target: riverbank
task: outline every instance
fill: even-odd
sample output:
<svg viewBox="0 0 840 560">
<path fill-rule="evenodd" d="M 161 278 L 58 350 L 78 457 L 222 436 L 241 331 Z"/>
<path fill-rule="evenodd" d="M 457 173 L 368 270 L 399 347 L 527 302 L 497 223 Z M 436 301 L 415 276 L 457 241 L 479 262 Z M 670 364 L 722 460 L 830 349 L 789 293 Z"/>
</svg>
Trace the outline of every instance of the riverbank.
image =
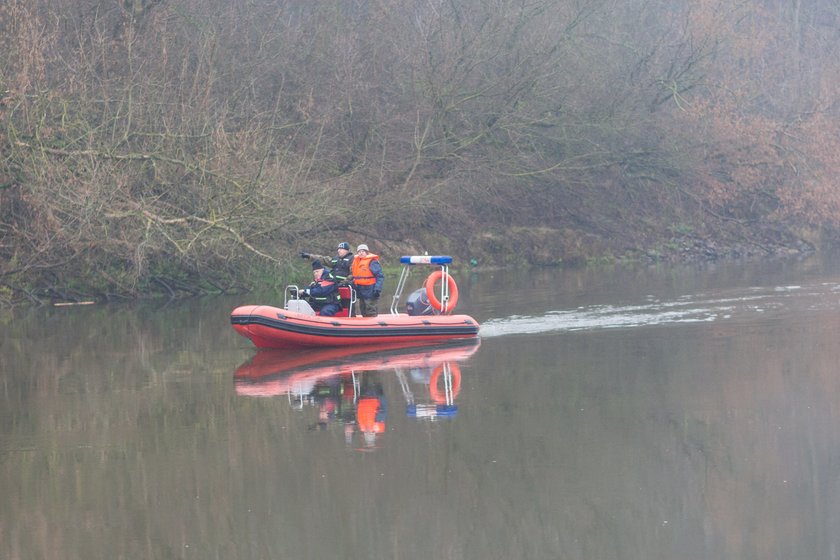
<svg viewBox="0 0 840 560">
<path fill-rule="evenodd" d="M 398 257 L 407 254 L 449 254 L 455 257 L 454 270 L 469 268 L 542 267 L 585 267 L 621 262 L 636 262 L 680 264 L 725 261 L 773 259 L 814 254 L 828 243 L 812 234 L 798 236 L 781 229 L 730 227 L 712 233 L 688 227 L 673 228 L 659 236 L 638 228 L 616 226 L 608 233 L 549 227 L 510 227 L 506 231 L 488 230 L 460 235 L 442 236 L 432 230 L 399 240 L 371 237 L 364 238 L 381 257 L 387 274 L 394 279 L 399 275 Z M 294 258 L 295 249 L 281 263 L 255 263 L 247 278 L 226 286 L 212 283 L 183 282 L 174 277 L 159 275 L 130 293 L 117 294 L 98 290 L 72 279 L 57 281 L 52 285 L 0 291 L 0 306 L 87 304 L 94 302 L 137 300 L 158 298 L 175 299 L 213 294 L 229 294 L 268 290 L 282 290 L 287 283 L 308 281 L 309 273 L 308 261 Z M 359 235 L 348 233 L 340 239 L 356 239 Z M 327 246 L 317 250 L 330 251 Z"/>
<path fill-rule="evenodd" d="M 457 255 L 460 260 L 480 266 L 574 266 L 618 262 L 649 262 L 688 263 L 748 259 L 770 259 L 813 254 L 829 241 L 813 233 L 795 235 L 792 231 L 767 227 L 747 227 L 740 224 L 720 225 L 711 231 L 708 225 L 701 228 L 685 225 L 663 228 L 659 232 L 617 223 L 606 232 L 576 230 L 570 227 L 511 227 L 504 231 L 489 230 L 464 236 L 450 236 L 445 239 L 433 234 L 408 242 L 385 243 L 388 252 L 411 252 L 420 247 L 434 246 L 438 252 Z"/>
</svg>

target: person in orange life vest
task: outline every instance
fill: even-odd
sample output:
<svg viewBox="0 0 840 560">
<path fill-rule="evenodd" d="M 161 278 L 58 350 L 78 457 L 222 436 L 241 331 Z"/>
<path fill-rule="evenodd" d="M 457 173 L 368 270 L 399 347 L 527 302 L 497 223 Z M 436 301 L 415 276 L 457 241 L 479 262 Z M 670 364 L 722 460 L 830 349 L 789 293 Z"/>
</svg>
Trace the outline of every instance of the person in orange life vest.
<svg viewBox="0 0 840 560">
<path fill-rule="evenodd" d="M 356 414 L 357 428 L 362 435 L 364 439 L 366 446 L 371 447 L 375 444 L 376 436 L 385 433 L 385 420 L 386 410 L 383 387 L 378 383 L 368 383 L 366 378 L 362 385 L 361 395 L 356 404 Z"/>
<path fill-rule="evenodd" d="M 357 425 L 359 430 L 362 434 L 366 445 L 371 446 L 375 445 L 376 436 L 385 432 L 385 426 L 380 399 L 375 397 L 363 397 L 357 403 Z"/>
<path fill-rule="evenodd" d="M 384 276 L 378 255 L 371 253 L 366 244 L 359 244 L 352 263 L 351 274 L 354 286 L 360 305 L 361 316 L 374 317 L 378 315 L 377 306 L 384 280 Z"/>
<path fill-rule="evenodd" d="M 340 309 L 340 299 L 338 291 L 338 286 L 331 274 L 325 270 L 320 261 L 317 260 L 312 262 L 312 268 L 314 281 L 305 289 L 301 290 L 300 297 L 307 299 L 315 310 L 320 312 L 320 316 L 334 316 Z"/>
</svg>

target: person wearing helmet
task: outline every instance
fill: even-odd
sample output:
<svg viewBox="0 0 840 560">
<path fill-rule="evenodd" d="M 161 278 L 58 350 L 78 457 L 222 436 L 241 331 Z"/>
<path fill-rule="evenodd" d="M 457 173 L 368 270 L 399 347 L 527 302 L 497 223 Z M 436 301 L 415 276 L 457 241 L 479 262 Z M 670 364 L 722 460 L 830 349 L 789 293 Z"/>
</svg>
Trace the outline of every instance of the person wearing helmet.
<svg viewBox="0 0 840 560">
<path fill-rule="evenodd" d="M 350 249 L 350 244 L 347 242 L 342 242 L 338 244 L 337 255 L 333 257 L 313 254 L 305 252 L 300 253 L 300 257 L 320 261 L 328 267 L 335 281 L 339 283 L 348 283 L 350 280 L 350 273 L 354 256 Z"/>
<path fill-rule="evenodd" d="M 384 280 L 384 276 L 378 255 L 371 253 L 366 244 L 359 244 L 352 263 L 351 272 L 353 283 L 360 305 L 361 315 L 367 317 L 376 317 L 378 313 L 377 306 Z"/>
<path fill-rule="evenodd" d="M 300 291 L 300 297 L 306 299 L 321 316 L 334 316 L 340 309 L 340 299 L 338 291 L 338 286 L 331 274 L 327 271 L 318 259 L 312 262 L 313 282 L 306 288 Z"/>
</svg>

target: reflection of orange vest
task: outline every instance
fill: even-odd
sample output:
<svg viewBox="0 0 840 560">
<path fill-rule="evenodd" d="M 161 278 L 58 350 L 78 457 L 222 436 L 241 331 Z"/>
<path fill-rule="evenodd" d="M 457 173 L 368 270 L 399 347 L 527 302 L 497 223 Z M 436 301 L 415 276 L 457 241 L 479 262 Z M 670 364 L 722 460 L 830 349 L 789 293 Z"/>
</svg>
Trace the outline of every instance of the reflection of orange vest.
<svg viewBox="0 0 840 560">
<path fill-rule="evenodd" d="M 363 432 L 384 433 L 384 422 L 376 422 L 376 415 L 380 402 L 378 398 L 373 398 L 367 397 L 359 399 L 357 403 L 357 419 L 359 430 Z"/>
<path fill-rule="evenodd" d="M 378 260 L 378 255 L 368 253 L 365 257 L 355 256 L 353 260 L 351 272 L 353 277 L 353 281 L 356 285 L 364 286 L 375 285 L 376 279 L 370 271 L 370 264 L 373 259 Z"/>
</svg>

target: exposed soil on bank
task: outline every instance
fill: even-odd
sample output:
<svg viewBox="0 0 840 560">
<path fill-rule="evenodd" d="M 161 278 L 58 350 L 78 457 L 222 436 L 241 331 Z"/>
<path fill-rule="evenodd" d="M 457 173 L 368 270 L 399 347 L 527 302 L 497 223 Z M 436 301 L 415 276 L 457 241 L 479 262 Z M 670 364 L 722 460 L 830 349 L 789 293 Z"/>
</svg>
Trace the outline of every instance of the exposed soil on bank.
<svg viewBox="0 0 840 560">
<path fill-rule="evenodd" d="M 683 263 L 727 260 L 772 258 L 811 254 L 830 240 L 825 232 L 794 228 L 770 221 L 756 221 L 722 218 L 703 214 L 666 216 L 667 207 L 660 213 L 624 205 L 621 212 L 573 212 L 557 216 L 548 216 L 535 209 L 529 221 L 527 214 L 504 226 L 476 223 L 449 223 L 439 226 L 380 239 L 384 254 L 405 254 L 426 251 L 457 256 L 459 260 L 482 266 L 581 266 L 591 263 L 626 261 Z"/>
</svg>

